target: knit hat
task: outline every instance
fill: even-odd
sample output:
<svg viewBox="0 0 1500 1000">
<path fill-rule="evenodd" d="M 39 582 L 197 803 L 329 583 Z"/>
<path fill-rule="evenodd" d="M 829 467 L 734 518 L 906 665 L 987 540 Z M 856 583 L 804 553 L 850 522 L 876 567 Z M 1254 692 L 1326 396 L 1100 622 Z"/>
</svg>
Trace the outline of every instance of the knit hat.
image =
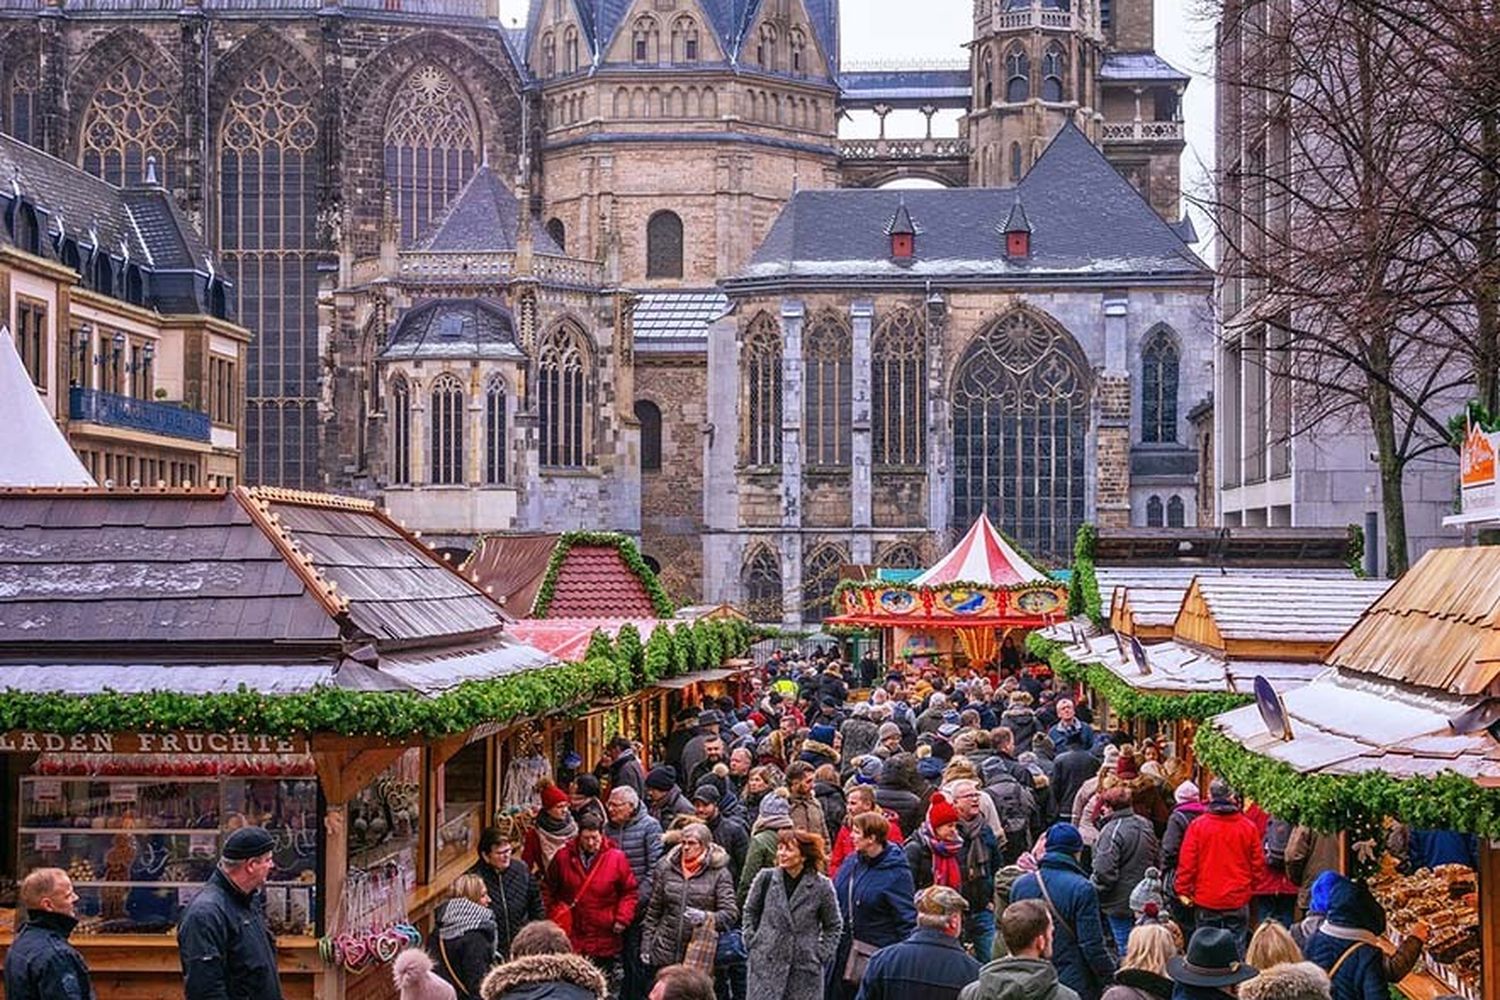
<svg viewBox="0 0 1500 1000">
<path fill-rule="evenodd" d="M 1160 870 L 1155 867 L 1147 867 L 1141 880 L 1131 892 L 1129 898 L 1129 905 L 1132 911 L 1138 914 L 1146 912 L 1148 905 L 1154 905 L 1159 911 L 1164 901 L 1164 886 Z"/>
<path fill-rule="evenodd" d="M 274 837 L 264 828 L 257 826 L 246 826 L 236 830 L 226 839 L 221 856 L 226 861 L 244 861 L 260 857 L 273 851 L 276 844 Z"/>
<path fill-rule="evenodd" d="M 1052 825 L 1046 833 L 1046 849 L 1050 852 L 1055 851 L 1076 856 L 1084 846 L 1082 838 L 1077 828 L 1072 823 L 1059 822 Z"/>
<path fill-rule="evenodd" d="M 1327 914 L 1332 891 L 1339 883 L 1342 877 L 1336 871 L 1328 870 L 1321 873 L 1311 885 L 1307 913 Z"/>
<path fill-rule="evenodd" d="M 718 806 L 722 797 L 720 789 L 711 783 L 699 784 L 692 796 L 692 802 Z"/>
<path fill-rule="evenodd" d="M 736 737 L 741 739 L 751 737 L 754 732 L 754 726 L 748 721 L 738 721 L 731 728 L 731 733 Z"/>
<path fill-rule="evenodd" d="M 1120 757 L 1120 751 L 1118 746 L 1113 744 L 1107 744 L 1104 750 L 1102 759 L 1104 767 L 1108 770 L 1116 770 Z"/>
<path fill-rule="evenodd" d="M 767 817 L 790 817 L 789 804 L 788 799 L 777 791 L 764 795 L 760 803 L 758 818 L 763 820 Z"/>
<path fill-rule="evenodd" d="M 931 799 L 927 814 L 927 822 L 933 830 L 950 823 L 957 824 L 960 818 L 952 804 L 940 793 L 935 793 Z"/>
<path fill-rule="evenodd" d="M 831 746 L 836 735 L 836 731 L 833 726 L 825 724 L 819 724 L 811 727 L 809 734 L 809 739 L 826 745 Z"/>
<path fill-rule="evenodd" d="M 649 772 L 646 779 L 646 786 L 651 789 L 662 791 L 670 790 L 676 784 L 676 771 L 671 765 L 658 765 Z"/>
<path fill-rule="evenodd" d="M 856 783 L 868 785 L 877 783 L 883 770 L 883 764 L 880 758 L 873 755 L 863 755 L 856 758 L 851 762 L 854 768 L 854 776 Z"/>
<path fill-rule="evenodd" d="M 900 727 L 893 722 L 884 722 L 879 727 L 877 731 L 877 742 L 883 742 L 887 739 L 893 737 L 900 739 L 902 735 Z"/>
<path fill-rule="evenodd" d="M 917 766 L 918 773 L 922 777 L 929 780 L 940 780 L 944 769 L 944 763 L 942 759 L 934 756 L 928 756 L 920 759 Z"/>
<path fill-rule="evenodd" d="M 1130 780 L 1139 777 L 1140 771 L 1136 759 L 1132 756 L 1120 755 L 1116 767 L 1116 773 L 1121 779 Z"/>
<path fill-rule="evenodd" d="M 538 789 L 543 808 L 548 809 L 556 806 L 569 804 L 569 799 L 566 793 L 555 784 L 549 781 L 539 783 Z"/>
<path fill-rule="evenodd" d="M 1181 805 L 1191 802 L 1201 801 L 1201 793 L 1199 787 L 1191 780 L 1185 780 L 1175 788 L 1174 797 L 1176 804 Z"/>
<path fill-rule="evenodd" d="M 577 777 L 574 782 L 577 794 L 588 797 L 598 797 L 601 793 L 601 786 L 598 778 L 591 774 L 584 774 Z"/>
</svg>

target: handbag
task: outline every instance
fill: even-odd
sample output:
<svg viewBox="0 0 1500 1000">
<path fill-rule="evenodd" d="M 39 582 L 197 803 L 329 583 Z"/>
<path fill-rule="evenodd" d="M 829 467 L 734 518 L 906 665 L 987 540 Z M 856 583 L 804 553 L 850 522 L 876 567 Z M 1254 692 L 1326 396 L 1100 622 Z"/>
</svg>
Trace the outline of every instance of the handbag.
<svg viewBox="0 0 1500 1000">
<path fill-rule="evenodd" d="M 439 952 L 451 983 L 464 1000 L 469 1000 L 472 996 L 454 969 L 448 956 L 444 940 L 439 935 L 438 942 Z"/>
<path fill-rule="evenodd" d="M 853 938 L 854 903 L 853 898 L 856 878 L 851 876 L 848 893 L 848 903 L 851 943 L 849 953 L 842 972 L 844 983 L 857 984 L 861 982 L 869 962 L 879 946 Z"/>
<path fill-rule="evenodd" d="M 698 969 L 711 976 L 713 972 L 716 959 L 719 935 L 712 918 L 694 926 L 685 953 L 682 964 Z"/>
<path fill-rule="evenodd" d="M 596 859 L 594 865 L 587 873 L 576 894 L 574 903 L 557 902 L 548 907 L 547 918 L 556 924 L 571 939 L 573 935 L 573 907 L 582 896 L 593 876 L 602 865 L 602 857 Z"/>
<path fill-rule="evenodd" d="M 748 961 L 748 952 L 744 942 L 742 931 L 738 927 L 718 934 L 715 956 L 715 968 L 724 967 Z"/>
</svg>

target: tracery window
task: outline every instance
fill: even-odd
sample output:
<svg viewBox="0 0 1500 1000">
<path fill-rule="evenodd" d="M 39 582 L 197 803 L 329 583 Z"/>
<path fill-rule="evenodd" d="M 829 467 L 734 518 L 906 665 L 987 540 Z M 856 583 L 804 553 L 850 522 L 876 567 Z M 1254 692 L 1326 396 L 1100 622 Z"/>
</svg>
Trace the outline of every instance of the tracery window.
<svg viewBox="0 0 1500 1000">
<path fill-rule="evenodd" d="M 1146 526 L 1151 527 L 1162 527 L 1164 523 L 1164 517 L 1163 504 L 1160 496 L 1153 495 L 1148 498 L 1146 509 Z"/>
<path fill-rule="evenodd" d="M 19 61 L 4 83 L 3 104 L 0 108 L 5 132 L 18 140 L 33 145 L 40 145 L 41 138 L 39 93 L 40 87 L 38 63 L 35 55 Z"/>
<path fill-rule="evenodd" d="M 586 422 L 592 410 L 591 399 L 592 393 L 588 351 L 583 332 L 570 323 L 554 326 L 540 345 L 537 365 L 541 464 L 548 467 L 575 468 L 586 466 L 590 459 L 590 438 Z"/>
<path fill-rule="evenodd" d="M 638 400 L 634 405 L 634 413 L 640 425 L 640 466 L 642 472 L 660 471 L 662 465 L 662 417 L 660 409 L 655 403 L 648 400 Z"/>
<path fill-rule="evenodd" d="M 750 466 L 773 466 L 782 463 L 782 341 L 779 325 L 768 313 L 761 312 L 752 320 L 745 337 L 741 367 L 745 374 L 746 434 L 744 461 Z"/>
<path fill-rule="evenodd" d="M 1009 51 L 1006 57 L 1006 101 L 1010 103 L 1019 103 L 1028 100 L 1030 91 L 1029 58 L 1023 48 L 1018 44 Z"/>
<path fill-rule="evenodd" d="M 757 61 L 763 69 L 774 71 L 779 69 L 778 48 L 778 36 L 775 28 L 769 24 L 762 24 L 757 45 Z"/>
<path fill-rule="evenodd" d="M 239 321 L 257 333 L 248 348 L 245 474 L 247 483 L 307 487 L 318 484 L 318 429 L 316 410 L 320 396 L 317 311 L 316 128 L 310 96 L 293 74 L 272 60 L 251 69 L 227 100 L 220 139 L 220 251 L 238 293 Z"/>
<path fill-rule="evenodd" d="M 878 565 L 883 568 L 898 569 L 922 569 L 922 563 L 919 555 L 913 547 L 905 543 L 894 543 L 884 550 L 878 560 Z"/>
<path fill-rule="evenodd" d="M 672 49 L 673 62 L 696 62 L 699 57 L 699 29 L 696 21 L 691 17 L 679 17 L 673 22 L 671 43 Z"/>
<path fill-rule="evenodd" d="M 804 414 L 805 458 L 808 465 L 830 467 L 847 466 L 851 460 L 852 382 L 852 338 L 849 328 L 833 313 L 823 313 L 813 320 L 804 334 L 805 406 Z"/>
<path fill-rule="evenodd" d="M 410 388 L 405 378 L 398 376 L 392 384 L 391 393 L 392 460 L 391 481 L 397 485 L 408 485 L 411 480 L 411 405 Z"/>
<path fill-rule="evenodd" d="M 648 221 L 647 232 L 647 278 L 681 278 L 683 274 L 683 227 L 680 217 L 673 212 L 664 210 L 653 214 Z"/>
<path fill-rule="evenodd" d="M 1166 521 L 1168 527 L 1185 527 L 1185 506 L 1181 497 L 1177 495 L 1172 495 L 1167 502 L 1167 517 Z"/>
<path fill-rule="evenodd" d="M 542 77 L 550 77 L 556 74 L 556 42 L 553 34 L 549 32 L 543 35 L 542 44 Z"/>
<path fill-rule="evenodd" d="M 658 61 L 659 43 L 659 29 L 655 20 L 648 16 L 638 18 L 634 23 L 632 42 L 633 58 L 636 63 L 650 63 Z"/>
<path fill-rule="evenodd" d="M 146 178 L 148 158 L 155 157 L 158 182 L 169 186 L 175 175 L 175 154 L 180 138 L 173 96 L 156 72 L 136 58 L 126 58 L 105 74 L 83 111 L 80 139 L 82 169 L 115 185 L 140 185 Z"/>
<path fill-rule="evenodd" d="M 579 42 L 577 28 L 571 25 L 565 29 L 563 46 L 564 54 L 564 68 L 566 72 L 571 73 L 576 72 L 579 67 Z"/>
<path fill-rule="evenodd" d="M 993 102 L 993 80 L 994 74 L 993 53 L 986 47 L 981 65 L 980 82 L 981 102 L 976 110 L 983 110 L 989 108 Z"/>
<path fill-rule="evenodd" d="M 824 545 L 811 553 L 804 564 L 803 577 L 803 622 L 819 621 L 834 615 L 833 596 L 842 568 L 846 561 L 843 554 L 835 545 Z"/>
<path fill-rule="evenodd" d="M 784 597 L 779 558 L 773 550 L 765 546 L 758 546 L 746 562 L 742 571 L 742 580 L 746 601 L 746 611 L 752 621 L 760 623 L 781 622 L 784 611 Z"/>
<path fill-rule="evenodd" d="M 1167 328 L 1159 327 L 1148 336 L 1142 348 L 1142 426 L 1141 441 L 1151 443 L 1172 443 L 1177 441 L 1177 410 L 1179 355 L 1175 340 Z"/>
<path fill-rule="evenodd" d="M 504 381 L 498 376 L 493 376 L 486 386 L 484 419 L 485 433 L 485 468 L 484 483 L 491 485 L 503 484 L 506 480 L 506 457 L 508 448 L 507 429 L 507 396 Z"/>
<path fill-rule="evenodd" d="M 954 524 L 969 525 L 984 511 L 1004 530 L 1034 553 L 1062 559 L 1071 552 L 1076 529 L 1085 517 L 1086 455 L 1089 403 L 1088 365 L 1075 341 L 1054 323 L 1019 309 L 998 319 L 967 348 L 956 371 L 953 406 Z"/>
<path fill-rule="evenodd" d="M 1041 94 L 1043 101 L 1060 102 L 1064 100 L 1064 81 L 1066 77 L 1066 57 L 1060 46 L 1054 43 L 1049 45 L 1043 57 L 1042 66 L 1042 87 Z"/>
<path fill-rule="evenodd" d="M 480 135 L 477 116 L 457 80 L 444 68 L 430 63 L 418 67 L 400 84 L 387 113 L 385 132 L 385 177 L 394 194 L 394 207 L 400 222 L 402 243 L 408 243 L 420 236 L 474 173 L 479 159 Z"/>
<path fill-rule="evenodd" d="M 431 447 L 429 482 L 433 485 L 458 485 L 465 481 L 464 468 L 463 427 L 465 415 L 465 393 L 462 383 L 451 374 L 443 374 L 435 380 L 431 391 L 428 415 L 429 419 Z"/>
<path fill-rule="evenodd" d="M 877 465 L 912 466 L 924 462 L 926 415 L 926 343 L 916 312 L 906 308 L 897 308 L 879 324 L 872 340 L 872 428 L 873 460 Z"/>
<path fill-rule="evenodd" d="M 805 52 L 806 44 L 805 37 L 801 30 L 794 28 L 789 35 L 791 70 L 795 73 L 802 73 L 805 69 Z"/>
</svg>

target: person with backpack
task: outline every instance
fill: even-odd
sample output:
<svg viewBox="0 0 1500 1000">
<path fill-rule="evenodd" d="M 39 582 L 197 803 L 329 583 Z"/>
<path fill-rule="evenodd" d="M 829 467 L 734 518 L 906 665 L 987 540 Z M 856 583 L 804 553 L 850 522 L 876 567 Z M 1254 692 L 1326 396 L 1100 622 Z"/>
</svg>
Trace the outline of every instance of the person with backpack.
<svg viewBox="0 0 1500 1000">
<path fill-rule="evenodd" d="M 1174 793 L 1175 807 L 1169 817 L 1166 829 L 1161 839 L 1161 866 L 1168 908 L 1172 917 L 1182 929 L 1185 936 L 1190 938 L 1194 928 L 1192 908 L 1182 903 L 1175 890 L 1175 884 L 1182 843 L 1190 823 L 1208 810 L 1206 804 L 1201 801 L 1199 787 L 1190 779 L 1178 785 Z"/>
<path fill-rule="evenodd" d="M 1104 793 L 1105 814 L 1093 854 L 1091 881 L 1098 891 L 1100 904 L 1114 938 L 1118 955 L 1124 955 L 1135 920 L 1130 901 L 1133 890 L 1159 862 L 1160 849 L 1152 824 L 1133 810 L 1131 789 L 1118 785 Z"/>
<path fill-rule="evenodd" d="M 994 805 L 1005 838 L 1001 850 L 1004 863 L 1013 863 L 1034 840 L 1039 830 L 1039 817 L 1035 799 L 1030 789 L 1021 784 L 1003 756 L 996 755 L 985 759 L 982 768 L 985 794 Z"/>
<path fill-rule="evenodd" d="M 1273 919 L 1289 929 L 1294 921 L 1297 898 L 1300 890 L 1299 885 L 1288 876 L 1286 851 L 1294 825 L 1271 816 L 1252 801 L 1246 805 L 1244 812 L 1260 832 L 1265 863 L 1264 873 L 1253 886 L 1250 921 L 1256 927 L 1264 920 Z"/>
</svg>

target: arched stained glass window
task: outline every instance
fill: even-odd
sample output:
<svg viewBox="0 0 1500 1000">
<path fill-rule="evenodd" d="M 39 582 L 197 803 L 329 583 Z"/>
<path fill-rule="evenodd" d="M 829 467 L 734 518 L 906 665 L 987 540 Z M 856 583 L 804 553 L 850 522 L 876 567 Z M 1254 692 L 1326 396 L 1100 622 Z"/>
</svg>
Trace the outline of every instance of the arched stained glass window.
<svg viewBox="0 0 1500 1000">
<path fill-rule="evenodd" d="M 889 546 L 883 551 L 878 560 L 878 565 L 883 568 L 900 569 L 921 569 L 922 565 L 919 555 L 913 546 L 905 543 L 896 543 Z"/>
<path fill-rule="evenodd" d="M 257 333 L 248 346 L 246 482 L 307 488 L 319 484 L 316 409 L 320 397 L 317 311 L 316 128 L 310 96 L 294 75 L 272 60 L 253 68 L 229 96 L 220 135 L 219 251 L 237 291 L 239 322 Z M 273 409 L 281 403 L 295 401 L 297 413 L 283 422 Z"/>
<path fill-rule="evenodd" d="M 403 244 L 418 238 L 471 177 L 479 162 L 480 132 L 475 111 L 456 79 L 445 68 L 429 63 L 414 69 L 399 86 L 387 112 L 384 145 L 386 183 L 391 187 Z"/>
<path fill-rule="evenodd" d="M 499 376 L 493 376 L 486 385 L 485 406 L 485 483 L 491 485 L 504 484 L 507 479 L 507 455 L 508 449 L 507 426 L 507 396 L 505 384 Z"/>
<path fill-rule="evenodd" d="M 803 568 L 803 608 L 802 621 L 807 622 L 819 621 L 834 616 L 833 595 L 839 581 L 841 569 L 847 561 L 842 551 L 834 545 L 823 545 L 808 556 Z"/>
<path fill-rule="evenodd" d="M 851 459 L 852 377 L 852 338 L 848 326 L 834 313 L 821 313 L 811 322 L 804 333 L 804 434 L 806 443 L 805 460 L 809 465 L 831 467 L 848 465 Z"/>
<path fill-rule="evenodd" d="M 1169 330 L 1159 326 L 1149 334 L 1142 347 L 1142 422 L 1141 441 L 1149 443 L 1173 443 L 1177 441 L 1177 406 L 1179 371 L 1179 355 L 1175 338 Z"/>
<path fill-rule="evenodd" d="M 1146 508 L 1146 526 L 1151 527 L 1164 527 L 1164 510 L 1161 496 L 1153 495 L 1148 498 Z"/>
<path fill-rule="evenodd" d="M 643 472 L 659 471 L 662 466 L 662 417 L 660 409 L 655 403 L 648 400 L 637 400 L 634 406 L 634 413 L 640 425 L 640 467 Z"/>
<path fill-rule="evenodd" d="M 80 145 L 82 169 L 115 185 L 140 185 L 146 178 L 148 158 L 155 157 L 158 182 L 169 186 L 175 175 L 175 152 L 181 137 L 172 94 L 156 72 L 136 58 L 126 58 L 103 76 L 81 116 Z"/>
<path fill-rule="evenodd" d="M 965 350 L 954 381 L 953 422 L 954 524 L 969 525 L 984 511 L 998 526 L 1036 554 L 1065 560 L 1072 549 L 1075 531 L 1085 518 L 1086 451 L 1089 405 L 1088 365 L 1074 339 L 1051 321 L 1020 309 L 998 319 Z"/>
<path fill-rule="evenodd" d="M 40 145 L 41 129 L 39 97 L 40 86 L 37 56 L 33 54 L 19 61 L 4 81 L 3 104 L 0 108 L 5 132 L 18 140 L 33 145 Z"/>
<path fill-rule="evenodd" d="M 465 393 L 462 383 L 454 376 L 447 374 L 438 377 L 433 383 L 428 411 L 431 445 L 429 482 L 433 485 L 456 485 L 464 483 L 464 447 Z"/>
<path fill-rule="evenodd" d="M 410 388 L 405 378 L 398 376 L 393 382 L 391 388 L 391 420 L 392 438 L 390 482 L 397 485 L 408 485 L 411 481 L 411 403 Z"/>
<path fill-rule="evenodd" d="M 568 322 L 554 327 L 545 337 L 539 349 L 537 370 L 541 465 L 556 468 L 577 468 L 586 466 L 590 460 L 591 435 L 587 422 L 591 413 L 592 380 L 590 370 L 590 357 L 583 332 Z"/>
<path fill-rule="evenodd" d="M 777 623 L 782 620 L 784 609 L 783 586 L 779 558 L 771 548 L 763 545 L 755 548 L 745 563 L 742 573 L 742 581 L 746 602 L 745 609 L 752 621 L 760 623 Z"/>
<path fill-rule="evenodd" d="M 680 217 L 671 211 L 659 211 L 650 217 L 647 228 L 647 278 L 681 278 L 683 274 L 683 227 Z"/>
<path fill-rule="evenodd" d="M 1185 506 L 1181 497 L 1177 495 L 1172 495 L 1167 502 L 1167 515 L 1166 522 L 1168 527 L 1185 527 Z"/>
<path fill-rule="evenodd" d="M 877 465 L 898 466 L 920 465 L 924 460 L 926 417 L 926 343 L 917 314 L 911 309 L 899 306 L 880 322 L 872 341 L 872 428 L 873 460 Z"/>
<path fill-rule="evenodd" d="M 1042 58 L 1042 87 L 1041 94 L 1043 101 L 1060 102 L 1065 99 L 1064 84 L 1066 77 L 1066 55 L 1057 43 L 1049 45 Z"/>
<path fill-rule="evenodd" d="M 1010 103 L 1020 103 L 1029 99 L 1030 91 L 1029 59 L 1023 47 L 1018 43 L 1006 55 L 1006 101 Z"/>
<path fill-rule="evenodd" d="M 744 340 L 742 370 L 745 374 L 745 406 L 746 419 L 745 463 L 754 466 L 775 466 L 782 462 L 782 342 L 779 324 L 767 312 L 761 312 L 751 322 Z"/>
</svg>

